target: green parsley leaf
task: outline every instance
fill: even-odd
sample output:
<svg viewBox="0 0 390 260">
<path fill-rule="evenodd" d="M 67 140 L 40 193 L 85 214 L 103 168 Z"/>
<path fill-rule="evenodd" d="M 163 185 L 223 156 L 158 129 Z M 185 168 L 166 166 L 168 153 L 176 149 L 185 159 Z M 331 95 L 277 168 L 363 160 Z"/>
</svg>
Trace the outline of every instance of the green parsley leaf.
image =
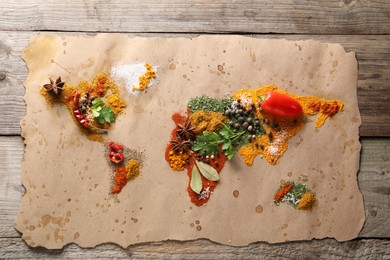
<svg viewBox="0 0 390 260">
<path fill-rule="evenodd" d="M 110 123 L 115 122 L 116 117 L 115 116 L 115 115 L 110 107 L 106 106 L 101 98 L 97 98 L 92 101 L 91 113 L 92 115 L 96 120 L 98 122 L 101 124 L 106 123 L 104 122 Z"/>
<path fill-rule="evenodd" d="M 115 115 L 110 107 L 106 106 L 104 106 L 101 111 L 101 115 L 104 119 L 106 122 L 110 123 L 114 122 L 116 118 Z"/>
<path fill-rule="evenodd" d="M 100 111 L 102 108 L 103 107 L 98 107 L 96 108 L 92 108 L 91 111 L 93 117 L 98 117 L 100 115 Z"/>
<path fill-rule="evenodd" d="M 99 97 L 99 98 L 94 99 L 92 102 L 93 107 L 97 107 L 104 106 L 104 104 L 103 100 Z"/>
</svg>

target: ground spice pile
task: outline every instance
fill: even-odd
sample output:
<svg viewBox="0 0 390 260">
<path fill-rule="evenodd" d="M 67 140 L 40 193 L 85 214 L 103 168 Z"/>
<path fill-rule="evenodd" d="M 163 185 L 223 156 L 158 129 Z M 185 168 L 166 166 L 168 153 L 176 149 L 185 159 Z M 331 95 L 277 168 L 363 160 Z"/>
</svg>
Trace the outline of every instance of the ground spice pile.
<svg viewBox="0 0 390 260">
<path fill-rule="evenodd" d="M 139 85 L 137 86 L 133 86 L 132 89 L 134 91 L 142 91 L 146 93 L 151 80 L 156 78 L 156 73 L 153 69 L 152 65 L 148 63 L 145 63 L 146 72 L 142 75 L 139 78 Z"/>
<path fill-rule="evenodd" d="M 126 147 L 121 144 L 110 141 L 106 146 L 106 157 L 109 164 L 113 170 L 114 174 L 113 181 L 113 187 L 110 192 L 114 194 L 120 193 L 129 181 L 133 180 L 140 175 L 142 166 L 142 159 L 143 155 L 135 150 L 130 149 Z"/>
<path fill-rule="evenodd" d="M 41 88 L 40 92 L 50 104 L 59 103 L 65 104 L 68 108 L 72 115 L 74 120 L 80 128 L 87 136 L 90 140 L 103 142 L 104 138 L 102 134 L 106 134 L 111 124 L 115 122 L 116 116 L 120 114 L 127 105 L 125 101 L 121 97 L 119 89 L 115 82 L 105 73 L 101 72 L 96 75 L 91 83 L 85 80 L 80 81 L 77 86 L 67 85 L 59 78 L 59 82 L 50 81 L 50 84 L 46 84 Z"/>
<path fill-rule="evenodd" d="M 275 85 L 270 85 L 253 90 L 243 89 L 236 92 L 232 97 L 236 99 L 249 99 L 256 104 L 262 104 L 262 98 L 269 92 L 275 92 L 283 94 L 293 98 L 298 101 L 301 106 L 303 111 L 301 115 L 290 117 L 285 117 L 264 113 L 261 109 L 257 110 L 257 116 L 262 121 L 262 125 L 265 131 L 266 135 L 258 137 L 252 142 L 240 148 L 239 153 L 243 156 L 244 162 L 248 165 L 252 165 L 255 158 L 258 155 L 265 159 L 271 164 L 276 164 L 279 159 L 288 148 L 288 140 L 301 130 L 305 123 L 304 121 L 305 117 L 319 114 L 316 120 L 316 128 L 321 127 L 327 119 L 335 115 L 343 109 L 343 102 L 336 100 L 325 100 L 315 96 L 301 96 L 292 94 L 278 89 Z"/>
<path fill-rule="evenodd" d="M 214 190 L 219 179 L 219 174 L 226 160 L 231 160 L 237 151 L 248 166 L 252 165 L 255 157 L 259 155 L 272 165 L 277 163 L 279 159 L 288 148 L 288 140 L 304 127 L 306 117 L 319 114 L 316 120 L 316 127 L 321 127 L 327 118 L 331 118 L 343 109 L 343 102 L 336 100 L 325 100 L 315 96 L 302 96 L 291 94 L 279 89 L 275 86 L 270 85 L 253 90 L 243 89 L 238 91 L 231 96 L 218 99 L 204 96 L 192 98 L 188 103 L 187 116 L 183 116 L 177 113 L 172 116 L 175 126 L 172 131 L 170 143 L 166 147 L 165 158 L 173 170 L 180 171 L 186 169 L 189 177 L 188 191 L 192 202 L 198 206 L 206 204 Z M 305 210 L 312 208 L 316 201 L 314 193 L 310 192 L 303 184 L 288 182 L 278 190 L 275 196 L 275 203 L 290 202 L 298 209 Z"/>
<path fill-rule="evenodd" d="M 275 205 L 280 205 L 281 203 L 285 203 L 289 204 L 295 208 L 299 210 L 312 210 L 318 201 L 316 198 L 314 193 L 306 186 L 307 178 L 303 178 L 298 180 L 298 182 L 289 181 L 287 182 L 283 182 L 277 191 L 274 196 L 274 201 Z"/>
</svg>

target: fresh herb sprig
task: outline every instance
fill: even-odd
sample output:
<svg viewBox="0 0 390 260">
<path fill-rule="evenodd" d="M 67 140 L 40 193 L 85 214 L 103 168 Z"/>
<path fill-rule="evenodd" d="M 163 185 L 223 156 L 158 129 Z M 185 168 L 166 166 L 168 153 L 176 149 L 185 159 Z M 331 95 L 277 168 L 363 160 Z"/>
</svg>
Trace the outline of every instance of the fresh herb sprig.
<svg viewBox="0 0 390 260">
<path fill-rule="evenodd" d="M 236 152 L 236 150 L 242 142 L 242 140 L 245 135 L 246 131 L 233 132 L 228 126 L 224 124 L 222 129 L 220 130 L 218 134 L 214 132 L 209 133 L 205 132 L 200 136 L 197 137 L 192 146 L 192 150 L 197 152 L 201 155 L 210 155 L 219 154 L 221 150 L 220 147 L 221 144 L 222 149 L 225 153 L 228 159 L 230 161 Z"/>
<path fill-rule="evenodd" d="M 115 122 L 115 120 L 116 118 L 114 113 L 110 107 L 106 106 L 101 98 L 97 98 L 92 101 L 91 112 L 92 116 L 94 117 L 96 121 L 102 124 L 106 122 L 109 123 Z"/>
</svg>

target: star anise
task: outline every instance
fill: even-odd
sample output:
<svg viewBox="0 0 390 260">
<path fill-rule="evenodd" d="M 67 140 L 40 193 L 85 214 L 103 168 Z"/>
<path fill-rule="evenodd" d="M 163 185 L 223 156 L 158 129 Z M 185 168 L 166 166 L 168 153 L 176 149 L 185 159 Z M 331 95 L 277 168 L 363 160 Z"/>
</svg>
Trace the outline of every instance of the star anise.
<svg viewBox="0 0 390 260">
<path fill-rule="evenodd" d="M 190 148 L 191 144 L 191 141 L 189 140 L 184 140 L 179 136 L 175 137 L 177 138 L 171 140 L 170 142 L 172 145 L 172 150 L 176 152 L 188 152 Z"/>
<path fill-rule="evenodd" d="M 50 78 L 49 77 L 50 83 L 51 84 L 46 84 L 42 87 L 44 87 L 48 93 L 58 95 L 60 94 L 65 83 L 66 82 L 62 82 L 61 77 L 58 77 L 55 82 Z"/>
<path fill-rule="evenodd" d="M 194 129 L 196 128 L 191 126 L 191 122 L 188 120 L 187 120 L 182 124 L 178 124 L 178 128 L 176 131 L 176 135 L 182 139 L 185 140 L 194 140 L 196 136 Z"/>
</svg>

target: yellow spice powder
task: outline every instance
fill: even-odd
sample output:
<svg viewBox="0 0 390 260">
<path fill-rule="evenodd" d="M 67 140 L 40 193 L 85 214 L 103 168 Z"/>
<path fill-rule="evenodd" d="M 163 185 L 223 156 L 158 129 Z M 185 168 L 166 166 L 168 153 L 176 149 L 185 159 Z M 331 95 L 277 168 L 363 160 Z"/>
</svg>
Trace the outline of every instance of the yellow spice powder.
<svg viewBox="0 0 390 260">
<path fill-rule="evenodd" d="M 327 118 L 332 117 L 332 112 L 327 111 L 331 105 L 337 107 L 337 111 L 333 111 L 333 113 L 337 113 L 343 109 L 343 102 L 336 100 L 324 100 L 314 96 L 299 96 L 280 90 L 275 85 L 269 85 L 253 90 L 242 89 L 236 92 L 233 96 L 234 99 L 249 100 L 256 104 L 262 103 L 260 97 L 264 96 L 271 91 L 281 93 L 296 99 L 301 105 L 303 110 L 303 115 L 290 118 L 285 118 L 273 115 L 267 115 L 268 119 L 272 122 L 278 123 L 280 129 L 276 130 L 267 125 L 264 125 L 265 132 L 270 133 L 272 138 L 265 134 L 239 149 L 239 153 L 243 156 L 244 162 L 248 165 L 252 165 L 255 157 L 259 155 L 263 157 L 271 164 L 276 164 L 279 158 L 288 148 L 288 140 L 304 127 L 303 117 L 320 114 L 316 120 L 316 127 L 318 128 L 322 126 Z M 259 118 L 263 118 L 265 116 L 258 110 L 255 115 Z"/>
<path fill-rule="evenodd" d="M 301 198 L 297 206 L 298 209 L 301 210 L 311 210 L 315 204 L 317 200 L 312 192 L 306 192 Z"/>
<path fill-rule="evenodd" d="M 187 161 L 189 157 L 189 153 L 177 152 L 170 151 L 169 154 L 169 163 L 170 167 L 174 170 L 180 171 L 184 170 L 185 166 L 187 165 Z"/>
<path fill-rule="evenodd" d="M 115 94 L 109 94 L 111 95 L 107 95 L 107 100 L 110 105 L 110 106 L 115 114 L 116 115 L 118 115 L 127 105 L 125 101 L 119 96 L 121 95 Z"/>
<path fill-rule="evenodd" d="M 146 92 L 151 80 L 152 79 L 156 78 L 156 73 L 153 69 L 152 65 L 148 63 L 145 63 L 146 72 L 141 76 L 139 78 L 139 86 L 137 87 L 133 86 L 132 89 L 134 91 L 141 91 Z"/>
<path fill-rule="evenodd" d="M 223 122 L 226 121 L 226 117 L 224 116 L 220 113 L 211 111 L 206 111 L 200 110 L 193 113 L 191 114 L 189 118 L 191 125 L 195 127 L 195 130 L 194 130 L 196 134 L 201 134 L 205 131 L 210 132 L 216 132 L 220 130 L 223 126 Z"/>
<path fill-rule="evenodd" d="M 139 161 L 134 159 L 130 159 L 127 163 L 125 167 L 127 172 L 127 179 L 129 180 L 133 179 L 139 175 L 140 173 L 140 171 L 141 165 Z"/>
</svg>

